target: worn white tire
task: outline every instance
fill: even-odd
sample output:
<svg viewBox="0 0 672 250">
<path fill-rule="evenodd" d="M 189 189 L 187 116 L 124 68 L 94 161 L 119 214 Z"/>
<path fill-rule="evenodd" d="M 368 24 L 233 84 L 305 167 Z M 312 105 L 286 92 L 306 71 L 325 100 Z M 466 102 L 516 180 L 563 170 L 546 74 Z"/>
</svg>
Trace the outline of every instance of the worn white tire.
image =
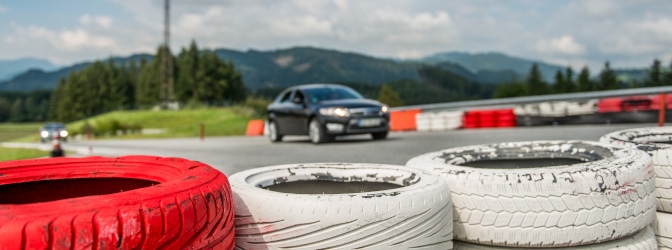
<svg viewBox="0 0 672 250">
<path fill-rule="evenodd" d="M 658 249 L 655 236 L 654 231 L 651 227 L 646 227 L 645 229 L 633 235 L 624 238 L 606 242 L 581 246 L 576 246 L 567 249 L 576 250 L 610 250 L 614 249 L 623 250 L 654 250 Z M 511 247 L 505 247 L 481 245 L 454 241 L 454 250 L 511 250 Z M 540 250 L 547 249 L 549 248 L 531 248 L 528 250 Z"/>
<path fill-rule="evenodd" d="M 365 164 L 331 163 L 311 163 L 286 165 L 257 168 L 233 174 L 229 178 L 233 193 L 236 228 L 235 235 L 237 249 L 351 249 L 362 248 L 385 249 L 452 249 L 453 229 L 452 206 L 448 186 L 442 178 L 422 170 L 401 166 Z M 384 182 L 404 186 L 386 190 L 369 192 L 334 194 L 298 194 L 270 191 L 267 187 L 280 183 L 316 180 L 342 182 Z"/>
<path fill-rule="evenodd" d="M 657 212 L 657 218 L 653 226 L 658 244 L 659 249 L 672 249 L 672 214 L 663 212 Z"/>
<path fill-rule="evenodd" d="M 657 210 L 665 212 L 672 213 L 672 144 L 666 144 L 672 142 L 672 127 L 654 127 L 650 128 L 646 128 L 630 129 L 613 132 L 605 135 L 600 138 L 601 142 L 630 147 L 637 148 L 646 152 L 652 156 L 653 163 L 656 176 L 655 178 L 657 201 Z"/>
<path fill-rule="evenodd" d="M 436 171 L 448 181 L 454 205 L 454 234 L 456 240 L 482 244 L 515 247 L 551 247 L 574 246 L 610 241 L 636 233 L 653 222 L 655 215 L 654 175 L 650 157 L 642 151 L 595 142 L 581 141 L 533 141 L 462 147 L 433 152 L 413 158 L 406 165 Z M 577 159 L 587 162 L 575 164 L 557 166 L 507 169 L 497 168 L 497 160 L 516 159 L 543 159 L 547 158 Z M 478 168 L 459 165 L 466 163 L 493 160 L 492 167 Z"/>
</svg>

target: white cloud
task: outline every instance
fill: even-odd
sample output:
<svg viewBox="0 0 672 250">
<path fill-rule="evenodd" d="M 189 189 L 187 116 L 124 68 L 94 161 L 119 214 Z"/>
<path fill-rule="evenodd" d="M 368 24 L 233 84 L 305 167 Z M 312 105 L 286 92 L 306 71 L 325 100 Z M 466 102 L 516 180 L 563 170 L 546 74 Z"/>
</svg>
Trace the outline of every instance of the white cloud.
<svg viewBox="0 0 672 250">
<path fill-rule="evenodd" d="M 112 18 L 107 16 L 93 16 L 93 17 L 87 14 L 80 17 L 80 23 L 83 25 L 91 25 L 93 24 L 103 28 L 109 28 L 112 24 Z"/>
<path fill-rule="evenodd" d="M 0 13 L 6 12 L 7 10 L 7 8 L 1 5 L 0 6 Z"/>
<path fill-rule="evenodd" d="M 564 35 L 564 36 L 553 38 L 549 40 L 542 40 L 537 43 L 537 48 L 541 53 L 550 54 L 579 55 L 583 54 L 585 51 L 585 46 L 576 42 L 573 37 L 568 35 Z"/>
</svg>

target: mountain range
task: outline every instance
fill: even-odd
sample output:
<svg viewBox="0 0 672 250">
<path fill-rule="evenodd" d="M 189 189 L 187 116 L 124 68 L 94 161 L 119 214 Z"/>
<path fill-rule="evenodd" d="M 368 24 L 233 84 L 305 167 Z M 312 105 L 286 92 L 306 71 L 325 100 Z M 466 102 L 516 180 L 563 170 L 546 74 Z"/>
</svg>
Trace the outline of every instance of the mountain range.
<svg viewBox="0 0 672 250">
<path fill-rule="evenodd" d="M 226 49 L 216 49 L 216 53 L 220 58 L 233 62 L 242 75 L 246 88 L 253 90 L 264 88 L 280 88 L 300 84 L 322 82 L 360 83 L 378 85 L 392 81 L 419 79 L 418 69 L 428 65 L 434 66 L 453 73 L 471 81 L 488 84 L 498 84 L 516 79 L 523 80 L 533 63 L 537 63 L 545 79 L 551 83 L 556 71 L 565 67 L 509 56 L 502 53 L 481 53 L 473 54 L 457 52 L 440 53 L 417 60 L 398 60 L 374 57 L 362 54 L 310 47 L 294 47 L 294 48 L 266 51 L 249 50 L 241 51 Z M 7 76 L 11 79 L 0 80 L 0 91 L 19 91 L 24 92 L 40 89 L 54 89 L 59 79 L 68 75 L 70 71 L 78 71 L 92 62 L 83 62 L 59 68 L 45 60 L 31 59 L 27 60 L 0 61 L 0 76 Z M 131 61 L 152 60 L 154 56 L 146 54 L 137 54 L 126 57 L 115 57 L 99 60 L 112 60 L 116 63 L 123 64 Z M 627 70 L 630 77 L 641 77 L 646 70 Z"/>
<path fill-rule="evenodd" d="M 17 75 L 32 69 L 39 69 L 47 71 L 51 71 L 57 69 L 58 67 L 47 60 L 35 58 L 19 58 L 21 59 L 5 60 L 0 60 L 0 81 L 8 80 Z"/>
</svg>

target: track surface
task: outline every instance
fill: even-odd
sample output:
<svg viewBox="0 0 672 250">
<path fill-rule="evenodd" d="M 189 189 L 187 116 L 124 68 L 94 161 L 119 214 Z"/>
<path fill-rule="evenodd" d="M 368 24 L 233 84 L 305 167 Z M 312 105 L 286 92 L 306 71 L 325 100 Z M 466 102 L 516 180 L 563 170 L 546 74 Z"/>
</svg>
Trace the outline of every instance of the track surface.
<svg viewBox="0 0 672 250">
<path fill-rule="evenodd" d="M 499 129 L 460 130 L 439 132 L 405 132 L 391 133 L 387 140 L 373 141 L 369 135 L 342 137 L 331 143 L 314 145 L 305 137 L 285 137 L 281 143 L 271 143 L 267 137 L 208 137 L 202 141 L 198 138 L 126 140 L 110 140 L 74 141 L 63 144 L 65 150 L 76 151 L 78 156 L 96 155 L 113 156 L 130 155 L 134 154 L 181 157 L 206 163 L 228 175 L 247 169 L 265 166 L 298 163 L 321 162 L 373 163 L 403 165 L 411 158 L 425 153 L 454 147 L 490 143 L 538 140 L 583 140 L 596 141 L 602 136 L 610 132 L 631 128 L 654 127 L 658 124 L 614 124 L 610 125 L 593 125 L 526 127 Z M 28 144 L 6 143 L 3 146 L 22 147 L 49 148 L 50 144 Z"/>
</svg>

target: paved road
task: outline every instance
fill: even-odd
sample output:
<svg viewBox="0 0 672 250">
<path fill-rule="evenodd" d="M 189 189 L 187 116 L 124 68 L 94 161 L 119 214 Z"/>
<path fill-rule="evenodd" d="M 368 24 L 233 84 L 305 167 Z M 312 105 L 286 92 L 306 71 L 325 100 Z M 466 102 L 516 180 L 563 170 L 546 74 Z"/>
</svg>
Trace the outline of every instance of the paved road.
<svg viewBox="0 0 672 250">
<path fill-rule="evenodd" d="M 596 141 L 603 135 L 610 132 L 629 128 L 657 126 L 655 124 L 620 124 L 616 125 L 591 125 L 547 127 L 523 127 L 504 129 L 459 130 L 440 132 L 409 132 L 391 133 L 388 140 L 372 141 L 369 136 L 354 136 L 341 138 L 333 143 L 318 145 L 311 144 L 306 137 L 286 137 L 283 142 L 273 144 L 265 137 L 210 137 L 201 142 L 198 138 L 163 139 L 76 141 L 65 143 L 62 148 L 76 151 L 78 156 L 94 155 L 115 156 L 135 154 L 181 157 L 206 163 L 229 175 L 242 170 L 258 167 L 283 164 L 317 162 L 344 162 L 379 163 L 403 165 L 410 158 L 425 153 L 454 147 L 489 143 L 536 140 L 587 140 Z M 41 147 L 48 149 L 49 144 L 11 144 L 10 146 Z"/>
</svg>

